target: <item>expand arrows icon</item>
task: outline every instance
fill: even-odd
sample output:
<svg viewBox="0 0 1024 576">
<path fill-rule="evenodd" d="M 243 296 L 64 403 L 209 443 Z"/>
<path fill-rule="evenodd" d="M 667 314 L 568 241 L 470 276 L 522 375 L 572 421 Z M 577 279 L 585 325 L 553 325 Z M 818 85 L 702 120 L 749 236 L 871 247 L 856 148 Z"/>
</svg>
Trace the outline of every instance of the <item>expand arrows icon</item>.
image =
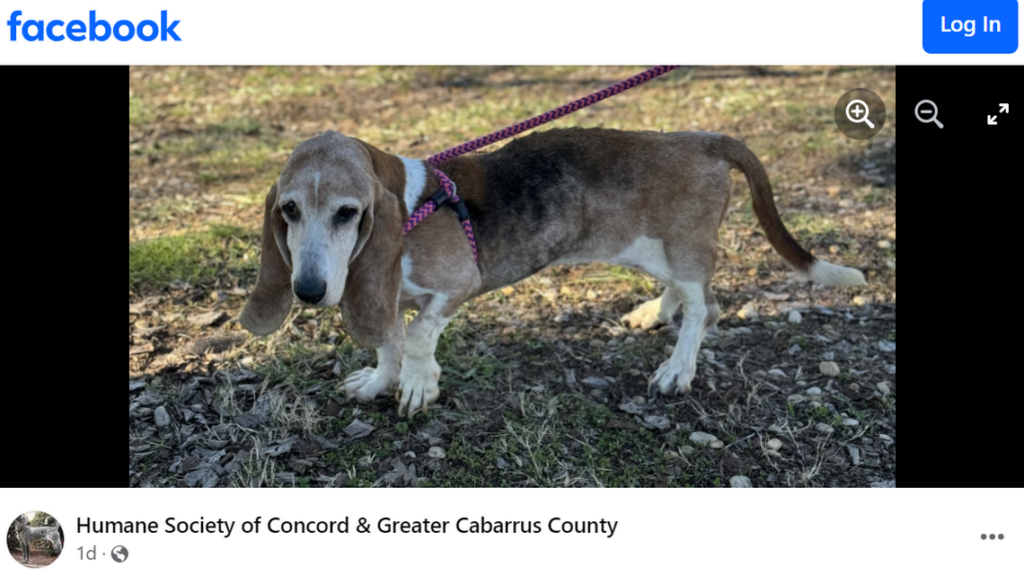
<svg viewBox="0 0 1024 576">
<path fill-rule="evenodd" d="M 999 113 L 1009 113 L 1009 103 L 999 103 Z M 987 125 L 997 125 L 997 115 L 987 115 Z"/>
</svg>

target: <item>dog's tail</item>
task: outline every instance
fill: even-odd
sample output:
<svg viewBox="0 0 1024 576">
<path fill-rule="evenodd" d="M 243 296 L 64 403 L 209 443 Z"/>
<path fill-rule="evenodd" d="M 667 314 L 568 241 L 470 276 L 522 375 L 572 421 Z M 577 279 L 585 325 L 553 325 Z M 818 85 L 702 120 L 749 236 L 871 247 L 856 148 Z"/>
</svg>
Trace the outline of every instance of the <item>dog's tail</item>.
<svg viewBox="0 0 1024 576">
<path fill-rule="evenodd" d="M 751 189 L 753 210 L 766 234 L 768 241 L 788 264 L 814 281 L 828 286 L 857 286 L 867 284 L 863 275 L 858 269 L 834 265 L 820 260 L 800 246 L 785 227 L 779 216 L 773 197 L 773 192 L 764 167 L 750 149 L 738 141 L 726 136 L 721 136 L 712 146 L 712 154 L 724 159 L 744 173 Z"/>
</svg>

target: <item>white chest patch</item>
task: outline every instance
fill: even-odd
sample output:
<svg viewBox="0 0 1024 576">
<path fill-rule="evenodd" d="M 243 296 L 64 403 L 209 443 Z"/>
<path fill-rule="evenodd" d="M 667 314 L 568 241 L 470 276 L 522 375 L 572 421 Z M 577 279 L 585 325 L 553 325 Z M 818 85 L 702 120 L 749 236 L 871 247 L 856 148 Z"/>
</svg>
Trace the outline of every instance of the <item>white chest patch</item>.
<svg viewBox="0 0 1024 576">
<path fill-rule="evenodd" d="M 418 207 L 417 202 L 425 187 L 427 174 L 425 165 L 422 160 L 415 160 L 403 157 L 399 157 L 403 163 L 405 170 L 405 185 L 404 198 L 409 216 Z"/>
<path fill-rule="evenodd" d="M 414 298 L 418 296 L 429 295 L 435 294 L 435 292 L 417 285 L 411 281 L 412 264 L 411 259 L 408 255 L 403 255 L 401 262 L 402 271 L 403 275 L 402 280 L 402 292 Z"/>
</svg>

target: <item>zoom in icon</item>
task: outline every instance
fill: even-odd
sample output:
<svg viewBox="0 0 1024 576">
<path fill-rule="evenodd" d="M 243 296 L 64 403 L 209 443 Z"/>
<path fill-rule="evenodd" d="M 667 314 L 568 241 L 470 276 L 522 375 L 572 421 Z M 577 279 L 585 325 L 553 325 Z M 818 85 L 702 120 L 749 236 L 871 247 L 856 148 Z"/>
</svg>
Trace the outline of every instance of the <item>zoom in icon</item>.
<svg viewBox="0 0 1024 576">
<path fill-rule="evenodd" d="M 842 95 L 836 104 L 834 113 L 837 126 L 845 135 L 853 139 L 861 140 L 870 138 L 876 135 L 883 128 L 886 118 L 886 107 L 880 97 L 870 90 L 863 88 L 858 88 L 849 91 Z"/>
</svg>

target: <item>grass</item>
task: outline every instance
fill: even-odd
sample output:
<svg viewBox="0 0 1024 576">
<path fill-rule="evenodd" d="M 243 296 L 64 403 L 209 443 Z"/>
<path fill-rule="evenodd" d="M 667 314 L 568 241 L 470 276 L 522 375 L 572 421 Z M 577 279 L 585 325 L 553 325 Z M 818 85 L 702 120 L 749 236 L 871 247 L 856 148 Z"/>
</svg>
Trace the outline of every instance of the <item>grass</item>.
<svg viewBox="0 0 1024 576">
<path fill-rule="evenodd" d="M 225 277 L 236 276 L 253 277 L 258 264 L 259 236 L 257 232 L 236 227 L 215 225 L 204 231 L 157 238 L 129 244 L 129 290 L 158 287 L 174 280 L 179 280 L 190 283 L 211 283 Z"/>
</svg>

